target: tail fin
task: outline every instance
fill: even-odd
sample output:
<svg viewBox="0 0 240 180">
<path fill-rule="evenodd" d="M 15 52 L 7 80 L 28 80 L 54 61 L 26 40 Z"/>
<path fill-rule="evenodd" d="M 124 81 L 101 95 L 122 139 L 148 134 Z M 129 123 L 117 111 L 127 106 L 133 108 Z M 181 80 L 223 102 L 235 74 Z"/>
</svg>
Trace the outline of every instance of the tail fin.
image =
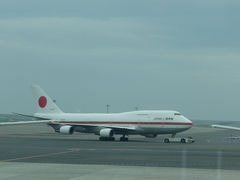
<svg viewBox="0 0 240 180">
<path fill-rule="evenodd" d="M 40 113 L 64 113 L 61 110 L 52 100 L 45 92 L 40 86 L 36 85 L 32 86 L 32 91 L 34 96 L 34 100 L 37 105 L 37 112 Z"/>
</svg>

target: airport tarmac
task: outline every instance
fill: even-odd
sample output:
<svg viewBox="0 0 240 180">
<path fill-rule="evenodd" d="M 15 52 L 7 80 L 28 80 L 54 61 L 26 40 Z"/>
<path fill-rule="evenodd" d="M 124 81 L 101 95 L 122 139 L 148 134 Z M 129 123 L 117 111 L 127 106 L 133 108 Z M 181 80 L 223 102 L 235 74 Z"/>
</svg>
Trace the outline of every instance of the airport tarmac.
<svg viewBox="0 0 240 180">
<path fill-rule="evenodd" d="M 31 167 L 52 167 L 55 163 L 56 167 L 64 166 L 65 168 L 74 167 L 84 168 L 91 166 L 95 168 L 100 168 L 112 167 L 108 169 L 126 169 L 134 171 L 138 171 L 143 168 L 151 168 L 166 172 L 165 168 L 178 169 L 179 173 L 186 169 L 189 177 L 191 173 L 189 170 L 194 171 L 198 168 L 198 173 L 205 171 L 213 171 L 217 178 L 220 169 L 222 177 L 227 174 L 231 175 L 230 179 L 235 179 L 237 174 L 239 178 L 240 162 L 240 140 L 233 140 L 226 137 L 233 136 L 240 136 L 240 133 L 227 130 L 212 129 L 204 126 L 195 127 L 178 135 L 183 137 L 191 136 L 195 138 L 196 142 L 192 144 L 181 144 L 177 143 L 171 144 L 163 144 L 162 141 L 165 136 L 159 136 L 153 139 L 140 136 L 130 136 L 129 142 L 121 142 L 117 140 L 115 142 L 107 141 L 108 142 L 98 141 L 98 136 L 93 135 L 76 133 L 72 135 L 64 135 L 56 133 L 49 127 L 43 124 L 36 125 L 0 126 L 0 141 L 1 145 L 0 152 L 0 167 L 8 167 L 10 162 L 12 168 L 18 166 L 20 167 L 28 166 L 32 163 Z M 99 174 L 94 174 L 100 178 Z"/>
</svg>

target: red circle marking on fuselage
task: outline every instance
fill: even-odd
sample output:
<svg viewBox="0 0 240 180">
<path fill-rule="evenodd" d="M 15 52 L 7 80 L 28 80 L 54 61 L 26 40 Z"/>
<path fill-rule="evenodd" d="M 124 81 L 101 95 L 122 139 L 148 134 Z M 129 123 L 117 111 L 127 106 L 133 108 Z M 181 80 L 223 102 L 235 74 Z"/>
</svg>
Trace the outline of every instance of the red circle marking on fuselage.
<svg viewBox="0 0 240 180">
<path fill-rule="evenodd" d="M 40 107 L 43 108 L 47 105 L 47 98 L 44 96 L 42 96 L 40 97 L 38 102 Z"/>
</svg>

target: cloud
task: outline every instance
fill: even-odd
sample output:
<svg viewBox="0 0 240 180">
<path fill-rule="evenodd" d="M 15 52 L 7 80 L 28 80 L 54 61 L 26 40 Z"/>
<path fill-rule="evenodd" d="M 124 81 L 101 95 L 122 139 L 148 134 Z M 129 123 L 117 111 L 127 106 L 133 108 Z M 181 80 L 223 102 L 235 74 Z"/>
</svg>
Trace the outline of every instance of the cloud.
<svg viewBox="0 0 240 180">
<path fill-rule="evenodd" d="M 197 37 L 198 31 L 195 38 L 194 32 L 190 32 L 188 36 L 168 29 L 176 29 L 172 25 L 164 21 L 157 21 L 153 18 L 150 22 L 147 18 L 78 18 L 62 18 L 42 17 L 40 18 L 26 18 L 0 19 L 0 25 L 2 28 L 0 35 L 0 44 L 2 52 L 15 51 L 21 53 L 21 52 L 33 54 L 38 54 L 43 53 L 52 56 L 59 54 L 63 56 L 83 58 L 88 57 L 103 59 L 108 59 L 116 57 L 134 57 L 140 59 L 192 59 L 196 60 L 201 59 L 213 59 L 238 58 L 239 54 L 237 49 L 231 49 L 225 45 L 211 46 L 204 46 L 204 44 L 211 44 L 211 39 L 208 43 L 203 39 Z M 191 42 L 191 46 L 187 45 Z M 194 36 L 195 40 L 192 39 Z"/>
<path fill-rule="evenodd" d="M 32 83 L 37 83 L 43 86 L 50 94 L 54 94 L 56 98 L 66 111 L 72 111 L 80 107 L 82 112 L 91 111 L 105 111 L 105 104 L 110 103 L 116 112 L 128 110 L 136 106 L 148 109 L 175 109 L 184 111 L 193 117 L 210 116 L 220 118 L 231 114 L 232 118 L 237 117 L 237 109 L 240 105 L 238 97 L 240 89 L 239 70 L 240 61 L 239 42 L 239 25 L 238 20 L 239 14 L 237 1 L 160 1 L 156 0 L 148 1 L 141 0 L 125 1 L 48 1 L 24 1 L 0 1 L 0 45 L 1 63 L 0 70 L 1 92 L 4 96 L 1 100 L 4 105 L 2 111 L 28 111 L 32 105 L 31 97 L 27 89 Z M 26 107 L 21 104 L 26 98 Z M 215 113 L 220 111 L 225 114 Z"/>
</svg>

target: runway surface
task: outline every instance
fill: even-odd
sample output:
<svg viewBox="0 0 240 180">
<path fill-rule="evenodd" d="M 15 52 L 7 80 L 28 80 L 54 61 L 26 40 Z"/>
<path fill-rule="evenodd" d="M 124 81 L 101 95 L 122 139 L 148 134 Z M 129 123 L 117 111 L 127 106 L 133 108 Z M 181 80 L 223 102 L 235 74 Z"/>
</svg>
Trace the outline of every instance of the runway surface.
<svg viewBox="0 0 240 180">
<path fill-rule="evenodd" d="M 114 141 L 116 142 L 108 142 L 98 141 L 98 136 L 82 134 L 77 133 L 73 135 L 63 135 L 55 133 L 51 128 L 45 125 L 27 125 L 22 126 L 16 126 L 0 127 L 0 141 L 1 145 L 0 152 L 0 162 L 17 162 L 40 163 L 67 164 L 96 165 L 132 166 L 163 167 L 190 168 L 211 169 L 240 170 L 240 140 L 231 140 L 225 137 L 231 136 L 239 136 L 240 132 L 234 132 L 226 130 L 221 130 L 204 127 L 195 127 L 188 131 L 179 135 L 185 137 L 190 135 L 196 139 L 196 142 L 192 144 L 163 144 L 162 139 L 166 136 L 160 136 L 154 139 L 151 139 L 139 136 L 130 136 L 130 141 L 126 142 Z"/>
</svg>

